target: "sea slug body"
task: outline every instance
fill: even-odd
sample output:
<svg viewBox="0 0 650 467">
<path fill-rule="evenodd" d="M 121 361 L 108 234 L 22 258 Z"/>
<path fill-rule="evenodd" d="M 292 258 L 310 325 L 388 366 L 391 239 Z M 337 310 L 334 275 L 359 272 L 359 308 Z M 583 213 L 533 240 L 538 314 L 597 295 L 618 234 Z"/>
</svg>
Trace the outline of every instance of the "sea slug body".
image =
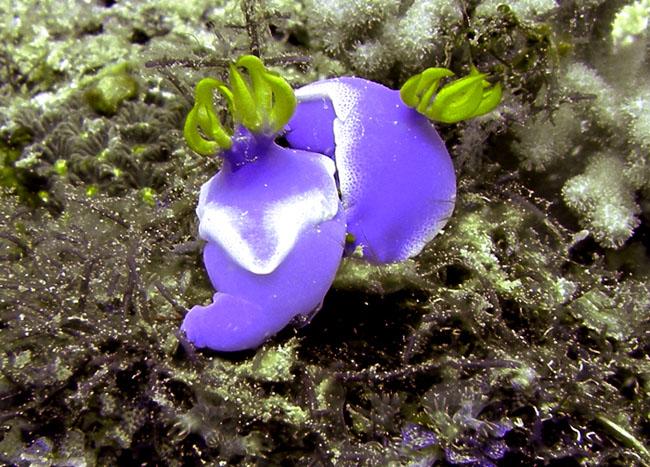
<svg viewBox="0 0 650 467">
<path fill-rule="evenodd" d="M 345 236 L 345 223 L 334 179 L 334 163 L 324 155 L 279 147 L 271 138 L 257 138 L 243 129 L 239 130 L 246 138 L 240 138 L 223 154 L 224 164 L 221 170 L 202 186 L 197 211 L 200 222 L 198 235 L 207 242 L 204 251 L 204 263 L 213 286 L 218 291 L 209 306 L 196 306 L 187 314 L 182 326 L 189 340 L 199 347 L 208 347 L 215 350 L 230 351 L 256 347 L 299 315 L 308 315 L 318 309 L 333 280 L 342 255 Z M 241 153 L 246 150 L 255 160 L 238 167 L 233 166 L 229 152 Z"/>
<path fill-rule="evenodd" d="M 451 123 L 483 114 L 496 107 L 501 97 L 500 85 L 493 86 L 473 67 L 470 74 L 438 89 L 441 80 L 454 74 L 449 69 L 430 68 L 408 80 L 399 92 L 360 78 L 346 77 L 322 80 L 298 89 L 295 93 L 282 77 L 267 70 L 259 59 L 247 54 L 230 67 L 230 85 L 209 77 L 197 83 L 195 103 L 186 120 L 184 134 L 189 147 L 205 156 L 218 155 L 223 159 L 222 169 L 201 187 L 197 211 L 200 237 L 205 240 L 204 263 L 215 291 L 211 305 L 195 305 L 186 315 L 181 327 L 192 344 L 223 352 L 256 348 L 295 319 L 306 322 L 320 307 L 344 254 L 358 254 L 372 263 L 393 263 L 415 256 L 442 229 L 454 209 L 456 181 L 451 158 L 429 118 Z M 220 124 L 213 101 L 214 90 L 225 96 L 236 127 L 232 133 Z M 247 69 L 247 80 L 238 69 Z"/>
<path fill-rule="evenodd" d="M 452 213 L 455 201 L 456 183 L 452 161 L 443 142 L 429 120 L 401 100 L 399 92 L 362 78 L 344 77 L 315 82 L 297 90 L 298 107 L 287 127 L 286 137 L 291 147 L 327 154 L 336 161 L 341 196 L 349 232 L 355 240 L 348 248 L 348 252 L 360 247 L 366 260 L 377 263 L 386 263 L 404 260 L 417 254 L 443 227 Z"/>
</svg>

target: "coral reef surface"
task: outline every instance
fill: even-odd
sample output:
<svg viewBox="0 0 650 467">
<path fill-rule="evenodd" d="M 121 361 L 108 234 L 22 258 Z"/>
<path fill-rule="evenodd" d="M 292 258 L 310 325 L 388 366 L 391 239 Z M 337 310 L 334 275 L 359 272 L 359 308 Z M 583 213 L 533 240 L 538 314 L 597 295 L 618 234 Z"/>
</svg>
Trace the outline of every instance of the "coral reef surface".
<svg viewBox="0 0 650 467">
<path fill-rule="evenodd" d="M 184 2 L 164 0 L 0 0 L 0 463 L 8 465 L 376 465 L 507 466 L 650 465 L 650 295 L 648 249 L 650 245 L 650 104 L 647 1 L 453 0 L 203 0 Z M 431 66 L 448 67 L 461 77 L 474 65 L 504 87 L 503 102 L 496 111 L 464 123 L 436 125 L 453 158 L 458 182 L 456 210 L 443 232 L 414 259 L 381 267 L 346 258 L 319 314 L 306 327 L 291 326 L 258 349 L 229 355 L 192 348 L 178 328 L 190 305 L 209 302 L 213 292 L 202 263 L 195 209 L 200 186 L 219 169 L 218 159 L 197 155 L 182 141 L 183 120 L 192 106 L 192 88 L 203 77 L 225 78 L 228 64 L 244 54 L 257 54 L 296 88 L 323 78 L 354 75 L 398 89 L 409 76 Z"/>
</svg>

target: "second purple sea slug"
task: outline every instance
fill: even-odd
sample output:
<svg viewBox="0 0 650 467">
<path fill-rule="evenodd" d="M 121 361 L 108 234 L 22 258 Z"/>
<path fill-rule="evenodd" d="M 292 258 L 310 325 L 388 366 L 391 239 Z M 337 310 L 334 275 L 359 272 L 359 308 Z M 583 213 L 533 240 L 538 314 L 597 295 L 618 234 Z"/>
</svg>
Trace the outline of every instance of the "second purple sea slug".
<svg viewBox="0 0 650 467">
<path fill-rule="evenodd" d="M 453 211 L 456 189 L 455 175 L 451 159 L 443 142 L 429 120 L 402 102 L 399 92 L 360 78 L 344 77 L 319 81 L 296 90 L 298 106 L 287 126 L 286 138 L 293 148 L 322 152 L 336 160 L 339 185 L 348 232 L 355 239 L 348 247 L 348 252 L 360 247 L 364 258 L 375 263 L 385 263 L 401 261 L 416 255 L 443 227 Z"/>
</svg>

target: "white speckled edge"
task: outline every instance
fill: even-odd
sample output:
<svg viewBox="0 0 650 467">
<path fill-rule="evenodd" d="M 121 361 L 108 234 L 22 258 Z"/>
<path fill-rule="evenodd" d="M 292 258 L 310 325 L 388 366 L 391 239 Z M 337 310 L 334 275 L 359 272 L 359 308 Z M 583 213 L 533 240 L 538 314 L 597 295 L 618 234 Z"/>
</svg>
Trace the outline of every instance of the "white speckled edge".
<svg viewBox="0 0 650 467">
<path fill-rule="evenodd" d="M 355 194 L 362 181 L 362 173 L 356 165 L 354 155 L 364 135 L 364 129 L 361 117 L 362 107 L 358 104 L 362 97 L 362 91 L 338 79 L 331 79 L 308 85 L 297 90 L 296 95 L 298 102 L 306 101 L 323 98 L 327 99 L 332 103 L 336 117 L 333 123 L 333 127 L 335 143 L 335 158 L 338 171 L 340 188 L 343 195 L 344 208 L 348 209 L 355 204 Z"/>
</svg>

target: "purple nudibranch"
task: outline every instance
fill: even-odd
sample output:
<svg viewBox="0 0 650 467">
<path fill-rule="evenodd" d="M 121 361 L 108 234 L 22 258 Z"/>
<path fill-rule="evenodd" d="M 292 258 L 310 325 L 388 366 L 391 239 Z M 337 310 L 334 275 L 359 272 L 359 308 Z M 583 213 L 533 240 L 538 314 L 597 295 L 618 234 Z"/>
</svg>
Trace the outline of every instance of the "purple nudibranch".
<svg viewBox="0 0 650 467">
<path fill-rule="evenodd" d="M 194 345 L 220 351 L 233 351 L 256 348 L 298 316 L 309 317 L 318 310 L 334 278 L 343 254 L 362 253 L 364 258 L 375 263 L 397 262 L 416 255 L 444 226 L 454 207 L 456 184 L 452 162 L 442 140 L 428 119 L 402 102 L 399 92 L 363 79 L 345 77 L 320 81 L 296 90 L 298 105 L 292 118 L 282 131 L 290 147 L 281 147 L 273 141 L 279 134 L 252 133 L 240 125 L 236 130 L 232 147 L 220 153 L 224 160 L 223 168 L 202 187 L 197 212 L 200 221 L 199 236 L 207 242 L 204 252 L 204 263 L 216 292 L 210 305 L 193 307 L 185 317 L 182 329 Z M 348 232 L 354 240 L 346 244 Z"/>
</svg>

